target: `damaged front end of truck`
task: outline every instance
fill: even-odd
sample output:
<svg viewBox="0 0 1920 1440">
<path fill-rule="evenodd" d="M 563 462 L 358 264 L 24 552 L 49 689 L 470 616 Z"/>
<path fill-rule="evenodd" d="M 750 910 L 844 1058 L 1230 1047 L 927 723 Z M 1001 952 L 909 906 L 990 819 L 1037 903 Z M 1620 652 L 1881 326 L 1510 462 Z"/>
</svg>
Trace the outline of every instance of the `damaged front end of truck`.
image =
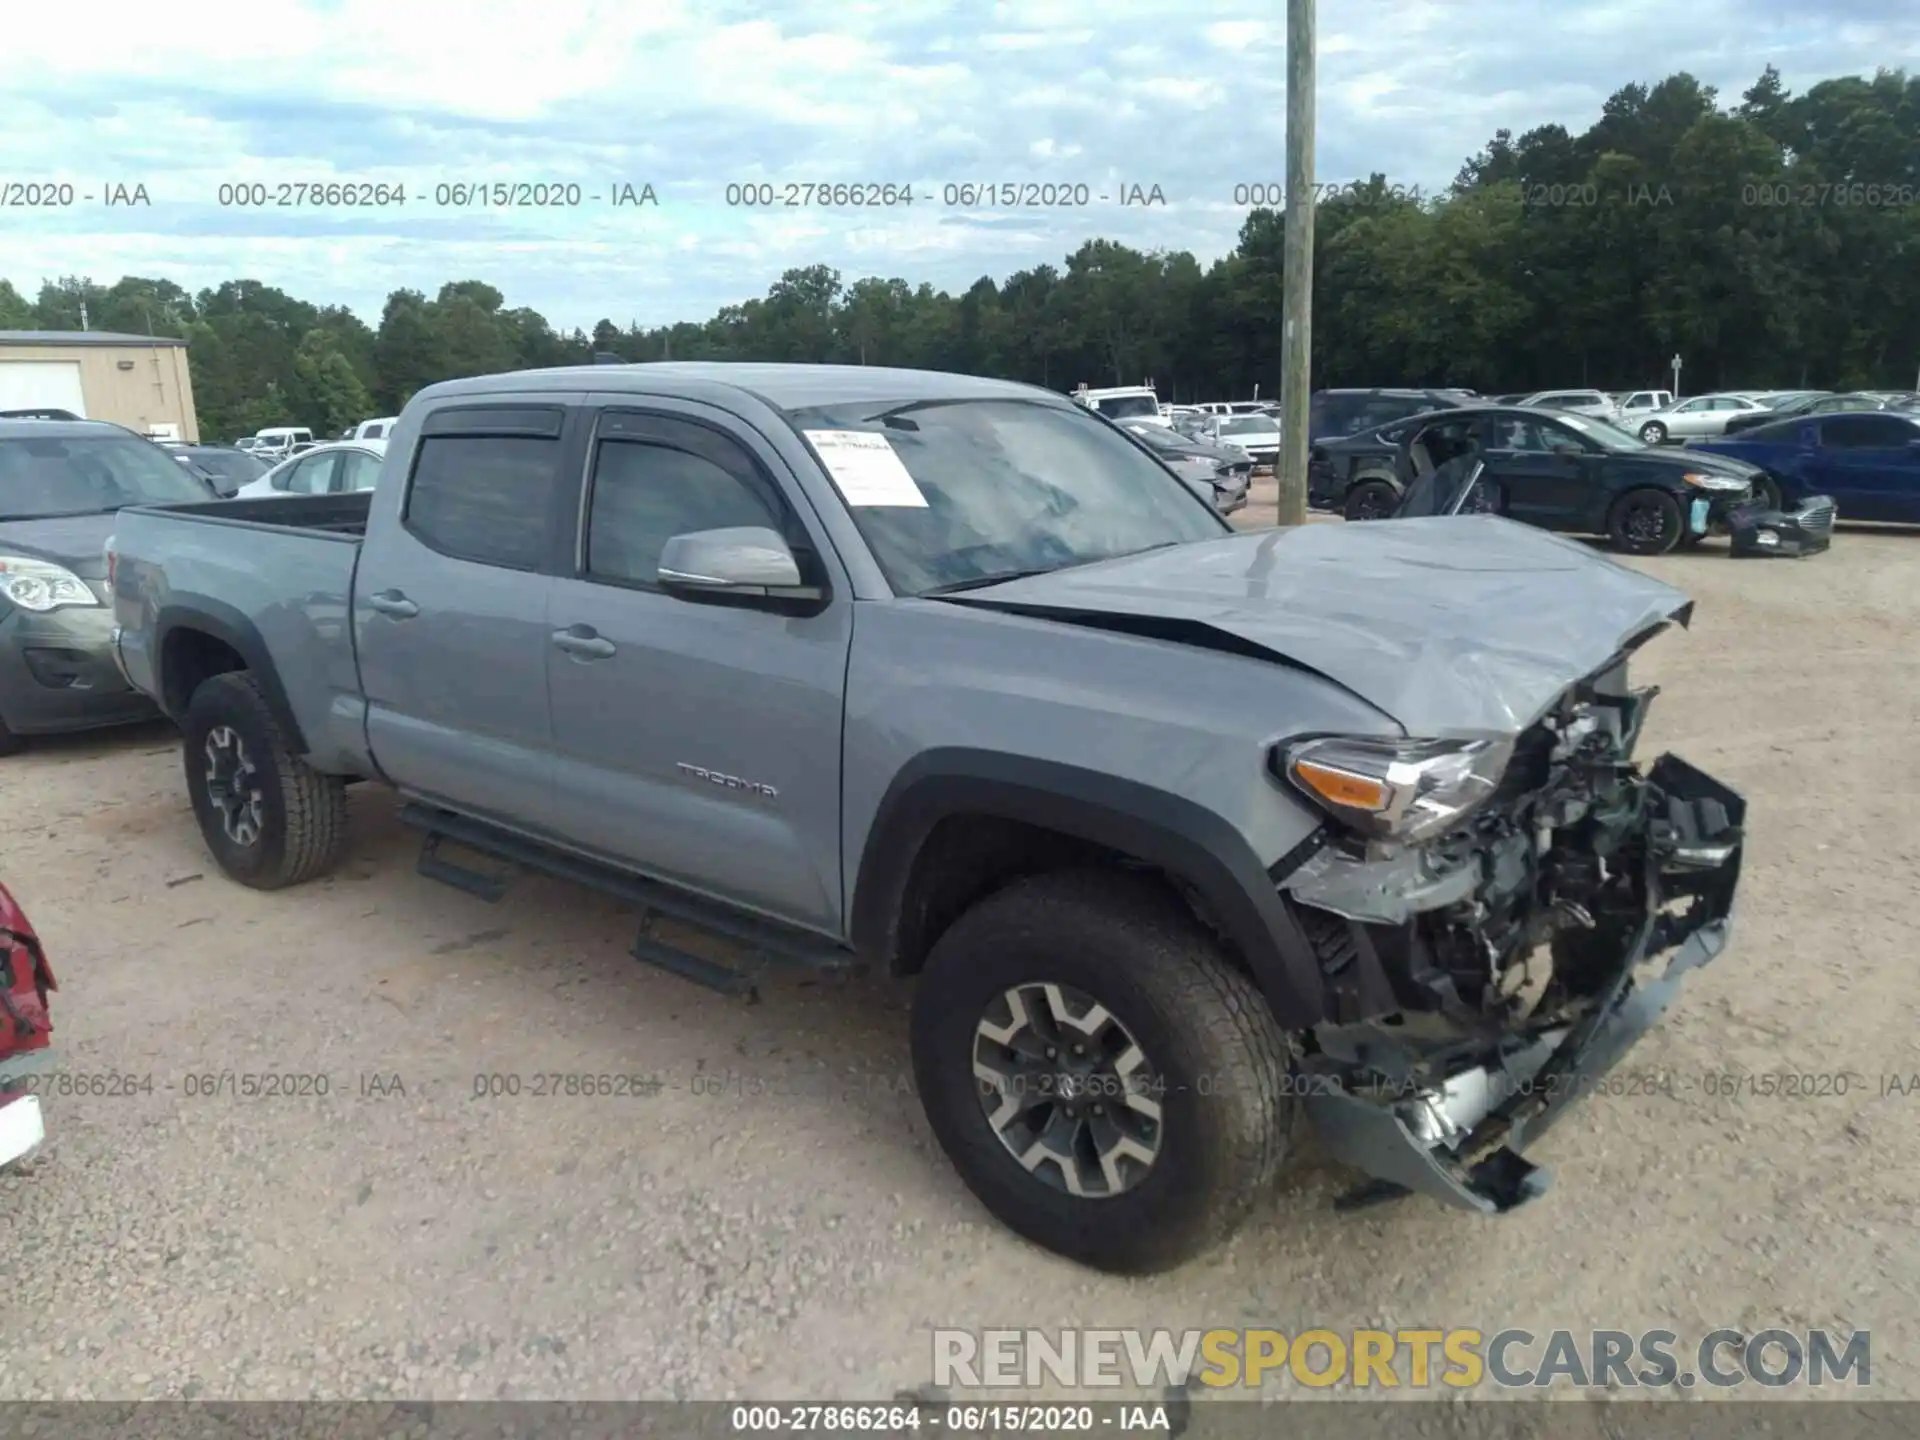
<svg viewBox="0 0 1920 1440">
<path fill-rule="evenodd" d="M 1624 652 L 1512 738 L 1466 743 L 1304 738 L 1275 749 L 1273 769 L 1335 820 L 1275 872 L 1315 948 L 1328 1001 L 1328 1019 L 1297 1038 L 1301 1102 L 1333 1155 L 1373 1178 L 1340 1202 L 1347 1207 L 1417 1192 L 1484 1213 L 1504 1213 L 1544 1192 L 1549 1176 L 1521 1152 L 1582 1095 L 1617 1084 L 1600 1080 L 1669 1006 L 1685 973 L 1712 959 L 1726 944 L 1740 865 L 1745 802 L 1733 791 L 1671 754 L 1642 769 L 1632 759 L 1654 689 L 1629 690 Z"/>
</svg>

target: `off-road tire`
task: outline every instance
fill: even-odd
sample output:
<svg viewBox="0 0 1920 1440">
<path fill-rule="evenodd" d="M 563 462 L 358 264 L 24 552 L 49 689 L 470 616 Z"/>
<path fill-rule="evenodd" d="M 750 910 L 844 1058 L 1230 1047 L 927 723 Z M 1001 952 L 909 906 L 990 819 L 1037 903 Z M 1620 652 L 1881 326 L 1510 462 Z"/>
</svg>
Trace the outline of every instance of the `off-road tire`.
<svg viewBox="0 0 1920 1440">
<path fill-rule="evenodd" d="M 1401 496 L 1397 488 L 1388 481 L 1378 478 L 1362 479 L 1349 488 L 1342 509 L 1343 517 L 1350 521 L 1372 520 L 1390 517 L 1398 506 Z"/>
<path fill-rule="evenodd" d="M 913 1069 L 930 1125 L 967 1186 L 1002 1223 L 1040 1246 L 1101 1270 L 1139 1275 L 1170 1269 L 1227 1239 L 1272 1190 L 1288 1147 L 1293 1118 L 1287 1043 L 1259 990 L 1173 893 L 1154 880 L 1114 871 L 1078 869 L 1019 880 L 973 905 L 938 939 L 921 974 L 911 1022 Z M 989 1122 L 972 1068 L 976 1026 L 989 1007 L 1012 986 L 1048 982 L 1075 988 L 1107 1008 L 1135 1039 L 1163 1082 L 1160 1152 L 1142 1180 L 1117 1195 L 1084 1199 L 1047 1184 L 1020 1165 Z"/>
<path fill-rule="evenodd" d="M 191 698 L 183 725 L 183 768 L 194 811 L 207 846 L 227 875 L 252 889 L 275 890 L 313 879 L 335 866 L 343 851 L 347 834 L 343 780 L 314 770 L 295 752 L 255 677 L 242 670 L 216 675 L 200 685 Z M 206 745 L 210 732 L 225 726 L 237 734 L 256 770 L 262 816 L 259 836 L 250 844 L 237 844 L 225 831 L 207 784 Z"/>
<path fill-rule="evenodd" d="M 1613 545 L 1624 553 L 1647 556 L 1666 554 L 1679 546 L 1686 533 L 1686 523 L 1678 502 L 1661 490 L 1639 489 L 1627 492 L 1616 501 L 1608 518 L 1608 533 Z M 1627 519 L 1637 508 L 1650 506 L 1659 513 L 1662 529 L 1657 537 L 1646 538 L 1627 533 Z"/>
</svg>

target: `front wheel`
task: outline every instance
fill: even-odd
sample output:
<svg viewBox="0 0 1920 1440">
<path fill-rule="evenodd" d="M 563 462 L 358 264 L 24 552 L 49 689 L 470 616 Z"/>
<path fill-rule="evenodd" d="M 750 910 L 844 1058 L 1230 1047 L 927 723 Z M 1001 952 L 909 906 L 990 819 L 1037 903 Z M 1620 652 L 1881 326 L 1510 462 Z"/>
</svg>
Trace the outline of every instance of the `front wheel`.
<svg viewBox="0 0 1920 1440">
<path fill-rule="evenodd" d="M 255 677 L 243 671 L 215 675 L 193 693 L 183 727 L 185 780 L 203 838 L 226 875 L 249 887 L 266 890 L 283 888 L 320 875 L 335 865 L 345 846 L 344 782 L 314 770 L 294 751 Z"/>
<path fill-rule="evenodd" d="M 1769 510 L 1778 511 L 1783 504 L 1782 493 L 1778 484 L 1771 476 L 1761 475 L 1754 480 L 1752 488 L 1755 500 Z"/>
<path fill-rule="evenodd" d="M 1292 1116 L 1286 1043 L 1261 994 L 1172 893 L 1135 875 L 1076 870 L 1019 881 L 979 902 L 940 936 L 921 976 L 912 1015 L 913 1065 L 930 1125 L 969 1189 L 1009 1228 L 1045 1248 L 1107 1272 L 1141 1274 L 1170 1269 L 1229 1237 L 1271 1189 L 1287 1149 Z"/>
<path fill-rule="evenodd" d="M 25 748 L 25 741 L 8 727 L 3 718 L 0 718 L 0 757 L 15 755 Z"/>
<path fill-rule="evenodd" d="M 1639 435 L 1643 442 L 1652 445 L 1656 445 L 1664 443 L 1668 437 L 1668 431 L 1665 425 L 1659 422 L 1649 422 L 1640 428 Z"/>
<path fill-rule="evenodd" d="M 1668 553 L 1680 544 L 1686 530 L 1678 502 L 1671 496 L 1656 490 L 1636 490 L 1628 493 L 1617 502 L 1609 521 L 1609 535 L 1617 549 L 1635 555 L 1658 555 Z"/>
</svg>

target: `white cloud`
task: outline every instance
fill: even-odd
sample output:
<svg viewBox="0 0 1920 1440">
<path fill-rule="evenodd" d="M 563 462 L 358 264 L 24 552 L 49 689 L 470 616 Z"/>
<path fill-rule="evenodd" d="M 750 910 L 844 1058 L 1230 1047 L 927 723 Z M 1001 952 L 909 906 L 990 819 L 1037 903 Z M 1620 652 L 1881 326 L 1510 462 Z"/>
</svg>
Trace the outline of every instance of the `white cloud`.
<svg viewBox="0 0 1920 1440">
<path fill-rule="evenodd" d="M 1245 212 L 1227 203 L 1235 184 L 1280 180 L 1284 137 L 1284 24 L 1276 1 L 1002 0 L 986 5 L 922 0 L 348 0 L 172 0 L 166 25 L 95 23 L 76 45 L 70 8 L 15 4 L 0 57 L 0 155 L 35 157 L 31 175 L 11 165 L 0 179 L 63 179 L 92 194 L 111 181 L 148 186 L 151 210 L 0 211 L 0 269 L 25 292 L 57 274 L 164 275 L 192 288 L 246 275 L 320 302 L 346 300 L 372 319 L 389 290 L 481 277 L 563 325 L 698 318 L 764 290 L 783 268 L 815 262 L 951 286 L 1061 257 L 1093 235 L 1213 257 L 1231 247 Z M 1920 57 L 1908 0 L 1568 0 L 1546 25 L 1534 0 L 1321 0 L 1317 177 L 1331 184 L 1381 171 L 1394 183 L 1436 190 L 1499 128 L 1587 127 L 1613 90 L 1685 69 L 1734 96 L 1773 58 L 1792 87 Z M 943 203 L 947 185 L 1032 181 L 1112 193 L 1120 181 L 1163 188 L 1169 208 L 1063 205 L 971 214 Z M 403 183 L 408 203 L 367 209 L 220 206 L 220 185 L 234 181 Z M 444 204 L 448 185 L 478 180 L 577 184 L 580 206 L 502 209 Z M 912 183 L 914 204 L 831 211 L 787 201 L 811 183 Z M 655 184 L 659 208 L 622 211 L 605 202 L 615 183 Z M 773 208 L 727 204 L 727 186 L 751 180 L 775 187 Z"/>
</svg>

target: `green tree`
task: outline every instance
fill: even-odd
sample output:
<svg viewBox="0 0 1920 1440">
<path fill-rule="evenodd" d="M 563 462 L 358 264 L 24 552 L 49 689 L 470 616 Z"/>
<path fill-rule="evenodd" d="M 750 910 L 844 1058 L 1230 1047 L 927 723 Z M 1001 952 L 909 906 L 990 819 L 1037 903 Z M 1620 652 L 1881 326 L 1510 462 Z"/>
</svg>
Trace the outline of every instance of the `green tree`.
<svg viewBox="0 0 1920 1440">
<path fill-rule="evenodd" d="M 9 280 L 0 277 L 0 329 L 18 330 L 35 328 L 39 322 L 34 306 L 24 299 Z"/>
<path fill-rule="evenodd" d="M 386 413 L 397 413 L 416 390 L 447 376 L 448 370 L 439 332 L 422 293 L 404 289 L 393 292 L 386 301 L 374 343 L 374 356 L 378 379 L 373 393 L 376 408 Z"/>
<path fill-rule="evenodd" d="M 295 359 L 296 390 L 293 397 L 293 410 L 319 435 L 332 436 L 370 416 L 372 400 L 353 365 L 329 330 L 317 327 L 304 336 Z"/>
</svg>

